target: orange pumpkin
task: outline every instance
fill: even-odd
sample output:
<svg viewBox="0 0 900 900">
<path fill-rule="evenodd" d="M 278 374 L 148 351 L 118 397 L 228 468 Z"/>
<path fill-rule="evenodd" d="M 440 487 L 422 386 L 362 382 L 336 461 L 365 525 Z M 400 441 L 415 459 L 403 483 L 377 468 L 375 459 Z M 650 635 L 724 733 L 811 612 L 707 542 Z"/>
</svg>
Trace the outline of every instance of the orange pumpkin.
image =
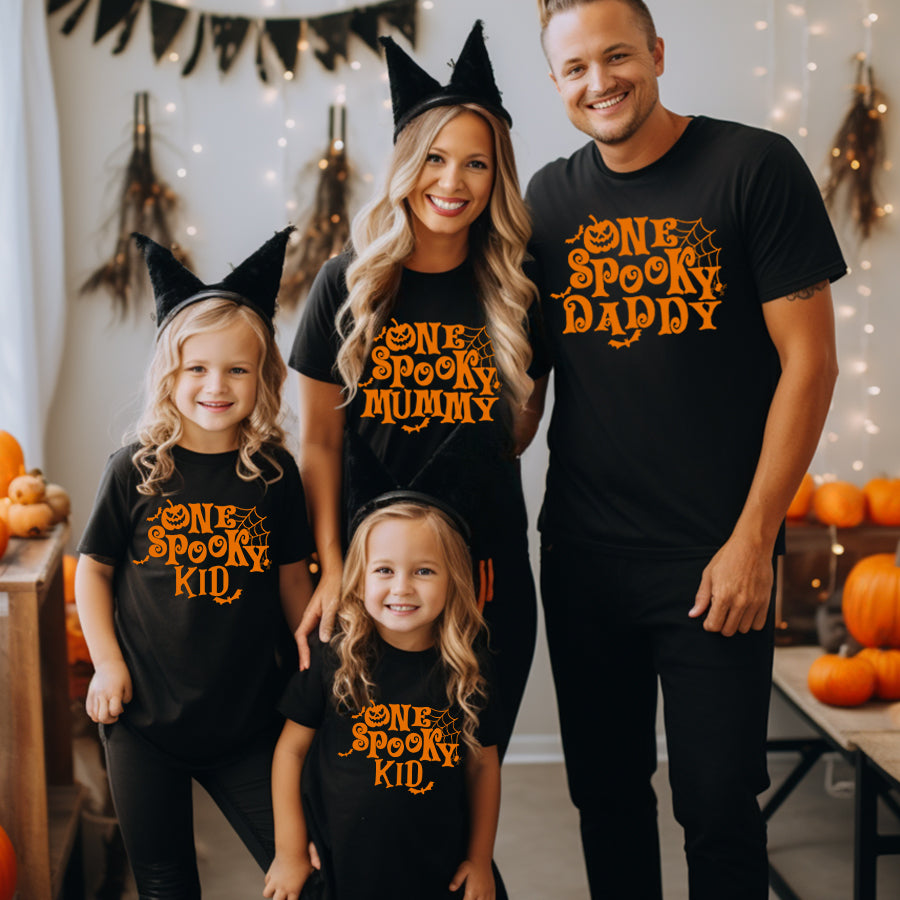
<svg viewBox="0 0 900 900">
<path fill-rule="evenodd" d="M 886 526 L 900 526 L 900 479 L 873 478 L 863 488 L 866 499 L 868 516 L 873 523 Z"/>
<path fill-rule="evenodd" d="M 9 527 L 12 535 L 19 537 L 40 537 L 44 535 L 54 526 L 54 516 L 52 508 L 47 503 L 39 502 L 38 503 L 24 504 L 13 503 L 9 506 L 8 515 Z"/>
<path fill-rule="evenodd" d="M 803 477 L 794 497 L 791 502 L 786 514 L 787 518 L 795 520 L 806 518 L 810 510 L 816 487 L 814 479 L 811 473 L 807 472 Z"/>
<path fill-rule="evenodd" d="M 900 563 L 896 554 L 882 553 L 868 556 L 859 560 L 849 572 L 843 587 L 842 608 L 845 623 L 850 634 L 863 646 L 874 647 L 900 647 Z"/>
<path fill-rule="evenodd" d="M 0 517 L 0 558 L 1 560 L 7 548 L 10 535 L 9 528 L 5 520 Z"/>
<path fill-rule="evenodd" d="M 64 599 L 67 604 L 75 604 L 75 575 L 77 564 L 77 557 L 66 553 L 63 557 L 63 573 Z"/>
<path fill-rule="evenodd" d="M 396 352 L 410 347 L 415 343 L 416 335 L 412 326 L 408 323 L 398 324 L 396 319 L 392 319 L 394 326 L 388 329 L 385 339 L 385 342 L 389 349 Z"/>
<path fill-rule="evenodd" d="M 12 435 L 5 431 L 0 431 L 0 497 L 7 496 L 9 483 L 24 470 L 24 456 L 20 445 Z"/>
<path fill-rule="evenodd" d="M 876 670 L 876 685 L 875 694 L 878 698 L 891 701 L 900 700 L 900 650 L 896 649 L 885 650 L 874 648 L 865 648 L 858 653 L 856 657 L 868 660 Z"/>
<path fill-rule="evenodd" d="M 821 702 L 831 705 L 844 707 L 857 706 L 867 701 L 874 695 L 876 684 L 876 670 L 869 661 L 858 656 L 850 657 L 840 654 L 825 654 L 813 662 L 808 673 L 808 687 L 813 696 Z"/>
<path fill-rule="evenodd" d="M 847 528 L 857 526 L 864 520 L 866 508 L 865 495 L 860 487 L 844 481 L 834 481 L 819 485 L 812 498 L 813 512 L 817 519 L 824 524 Z"/>
<path fill-rule="evenodd" d="M 17 862 L 14 848 L 5 830 L 0 825 L 0 900 L 11 900 L 15 893 L 17 878 Z"/>
</svg>

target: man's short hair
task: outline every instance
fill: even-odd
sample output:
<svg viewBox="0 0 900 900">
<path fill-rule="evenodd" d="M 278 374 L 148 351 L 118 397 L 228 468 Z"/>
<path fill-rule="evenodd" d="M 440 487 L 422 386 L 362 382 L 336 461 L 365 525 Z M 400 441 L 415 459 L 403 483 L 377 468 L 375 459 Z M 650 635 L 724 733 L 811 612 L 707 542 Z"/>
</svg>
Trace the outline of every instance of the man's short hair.
<svg viewBox="0 0 900 900">
<path fill-rule="evenodd" d="M 581 6 L 597 2 L 604 2 L 604 0 L 538 0 L 542 44 L 545 30 L 551 19 L 557 14 Z M 629 7 L 636 16 L 639 24 L 647 36 L 649 49 L 653 49 L 656 43 L 657 36 L 654 22 L 649 9 L 643 0 L 617 0 Z"/>
</svg>

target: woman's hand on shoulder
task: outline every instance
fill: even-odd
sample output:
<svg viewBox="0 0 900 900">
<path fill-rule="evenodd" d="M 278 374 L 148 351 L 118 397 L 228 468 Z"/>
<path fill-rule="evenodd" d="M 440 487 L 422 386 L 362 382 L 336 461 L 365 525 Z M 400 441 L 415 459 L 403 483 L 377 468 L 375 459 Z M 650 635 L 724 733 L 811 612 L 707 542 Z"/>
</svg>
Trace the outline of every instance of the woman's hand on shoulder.
<svg viewBox="0 0 900 900">
<path fill-rule="evenodd" d="M 313 633 L 318 625 L 319 638 L 324 644 L 330 640 L 334 627 L 334 621 L 340 598 L 341 577 L 339 572 L 336 576 L 323 575 L 312 596 L 301 621 L 294 634 L 298 650 L 300 670 L 308 669 L 310 665 L 309 635 Z"/>
<path fill-rule="evenodd" d="M 310 857 L 309 853 L 293 855 L 277 853 L 265 876 L 265 886 L 262 897 L 274 900 L 298 900 L 304 885 L 311 874 L 314 868 L 319 868 Z"/>
<path fill-rule="evenodd" d="M 123 659 L 117 659 L 98 664 L 88 688 L 85 706 L 87 714 L 95 722 L 105 724 L 114 724 L 124 711 L 124 706 L 132 699 L 132 683 L 130 673 Z"/>
<path fill-rule="evenodd" d="M 458 891 L 464 884 L 465 888 L 464 894 L 460 896 L 461 900 L 495 900 L 496 890 L 492 868 L 490 864 L 479 864 L 467 859 L 460 864 L 449 886 L 450 891 Z"/>
</svg>

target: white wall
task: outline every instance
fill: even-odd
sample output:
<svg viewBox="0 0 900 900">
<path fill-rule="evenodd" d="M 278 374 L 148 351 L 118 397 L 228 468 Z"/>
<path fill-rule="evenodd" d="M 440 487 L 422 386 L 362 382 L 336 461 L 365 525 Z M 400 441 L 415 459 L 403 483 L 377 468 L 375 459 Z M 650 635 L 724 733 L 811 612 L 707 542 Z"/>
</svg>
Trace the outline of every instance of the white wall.
<svg viewBox="0 0 900 900">
<path fill-rule="evenodd" d="M 142 375 L 153 343 L 152 302 L 145 295 L 136 314 L 117 321 L 106 294 L 78 296 L 79 284 L 112 250 L 115 228 L 101 228 L 115 210 L 120 174 L 130 148 L 132 97 L 137 90 L 150 91 L 156 170 L 183 198 L 182 226 L 194 225 L 197 236 L 183 239 L 203 280 L 216 280 L 273 231 L 298 215 L 285 207 L 299 178 L 301 206 L 310 199 L 316 176 L 308 167 L 327 145 L 327 107 L 345 85 L 348 114 L 348 155 L 356 173 L 354 208 L 379 178 L 391 147 L 391 119 L 382 62 L 354 37 L 350 49 L 360 69 L 343 64 L 331 75 L 307 52 L 294 82 L 269 90 L 258 81 L 249 42 L 226 77 L 219 74 L 209 44 L 194 74 L 181 79 L 180 68 L 191 49 L 192 30 L 177 41 L 182 63 L 152 63 L 148 8 L 143 8 L 128 50 L 112 57 L 115 33 L 92 45 L 95 2 L 70 37 L 59 33 L 66 9 L 48 20 L 62 142 L 68 308 L 66 349 L 47 439 L 47 474 L 73 494 L 73 536 L 83 527 L 103 463 L 135 416 Z M 900 98 L 900 11 L 892 0 L 810 0 L 801 6 L 774 0 L 747 0 L 738 4 L 692 0 L 650 0 L 659 32 L 667 44 L 667 70 L 660 85 L 664 104 L 680 114 L 702 113 L 781 129 L 793 139 L 819 177 L 836 130 L 849 105 L 855 71 L 851 58 L 870 43 L 877 78 L 890 97 Z M 896 214 L 862 251 L 840 215 L 838 222 L 843 248 L 854 273 L 834 286 L 842 373 L 830 419 L 812 470 L 862 482 L 880 471 L 900 476 L 900 420 L 889 413 L 900 395 L 900 366 L 894 349 L 900 321 Z M 445 62 L 456 56 L 475 17 L 483 17 L 497 79 L 515 123 L 513 131 L 522 183 L 549 158 L 570 153 L 585 140 L 567 121 L 548 77 L 539 44 L 534 0 L 433 0 L 433 9 L 420 11 L 419 61 L 444 83 L 450 75 Z M 556 730 L 555 707 L 542 638 L 517 732 L 523 735 L 552 735 Z M 197 0 L 196 8 L 242 15 L 318 15 L 354 5 L 336 0 Z M 524 459 L 527 495 L 533 518 L 539 507 L 545 461 L 543 432 Z M 881 177 L 882 199 L 900 204 L 899 167 Z M 889 151 L 900 147 L 900 117 L 888 114 L 885 124 Z M 292 313 L 280 319 L 279 341 L 288 350 L 298 316 Z M 870 30 L 860 24 L 869 12 L 880 17 Z M 869 435 L 862 422 L 867 416 L 881 431 Z M 769 119 L 776 106 L 785 111 L 782 120 Z"/>
</svg>

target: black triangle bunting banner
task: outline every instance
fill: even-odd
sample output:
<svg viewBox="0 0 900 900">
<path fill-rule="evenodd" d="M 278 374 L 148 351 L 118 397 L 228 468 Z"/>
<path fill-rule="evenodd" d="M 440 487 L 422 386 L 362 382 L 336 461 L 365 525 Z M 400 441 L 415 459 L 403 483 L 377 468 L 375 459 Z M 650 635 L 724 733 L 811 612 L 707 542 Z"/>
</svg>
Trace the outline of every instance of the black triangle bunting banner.
<svg viewBox="0 0 900 900">
<path fill-rule="evenodd" d="M 356 36 L 374 52 L 380 55 L 379 28 L 383 25 L 399 30 L 414 49 L 417 35 L 417 0 L 382 0 L 337 13 L 305 18 L 294 17 L 259 19 L 241 16 L 233 16 L 157 0 L 149 0 L 152 53 L 157 63 L 162 59 L 178 37 L 189 17 L 197 19 L 192 51 L 180 74 L 185 77 L 193 72 L 202 54 L 206 22 L 208 17 L 220 72 L 228 73 L 252 26 L 257 30 L 255 62 L 259 78 L 266 83 L 271 79 L 265 63 L 266 42 L 270 43 L 286 72 L 294 72 L 298 63 L 298 46 L 305 24 L 316 33 L 318 46 L 312 49 L 316 57 L 328 71 L 335 71 L 339 59 L 347 60 L 350 34 Z M 121 54 L 129 43 L 144 0 L 98 0 L 94 29 L 93 43 L 98 43 L 111 31 L 121 26 L 112 54 Z M 71 34 L 92 0 L 81 0 L 67 16 L 61 28 L 63 35 Z M 75 0 L 45 0 L 48 15 L 71 5 Z"/>
<path fill-rule="evenodd" d="M 264 26 L 264 30 L 275 49 L 286 71 L 292 72 L 296 69 L 299 42 L 301 33 L 301 23 L 299 19 L 267 19 Z"/>
<path fill-rule="evenodd" d="M 150 7 L 151 30 L 153 42 L 153 53 L 157 63 L 171 45 L 178 33 L 188 14 L 188 9 L 155 0 L 151 0 Z"/>
<path fill-rule="evenodd" d="M 220 16 L 210 14 L 211 27 L 214 47 L 219 50 L 219 68 L 222 73 L 227 73 L 241 48 L 249 27 L 250 20 L 242 17 Z"/>
<path fill-rule="evenodd" d="M 132 7 L 141 5 L 142 0 L 101 0 L 96 21 L 95 32 L 93 42 L 97 43 L 111 30 L 124 21 L 132 12 Z"/>
</svg>

